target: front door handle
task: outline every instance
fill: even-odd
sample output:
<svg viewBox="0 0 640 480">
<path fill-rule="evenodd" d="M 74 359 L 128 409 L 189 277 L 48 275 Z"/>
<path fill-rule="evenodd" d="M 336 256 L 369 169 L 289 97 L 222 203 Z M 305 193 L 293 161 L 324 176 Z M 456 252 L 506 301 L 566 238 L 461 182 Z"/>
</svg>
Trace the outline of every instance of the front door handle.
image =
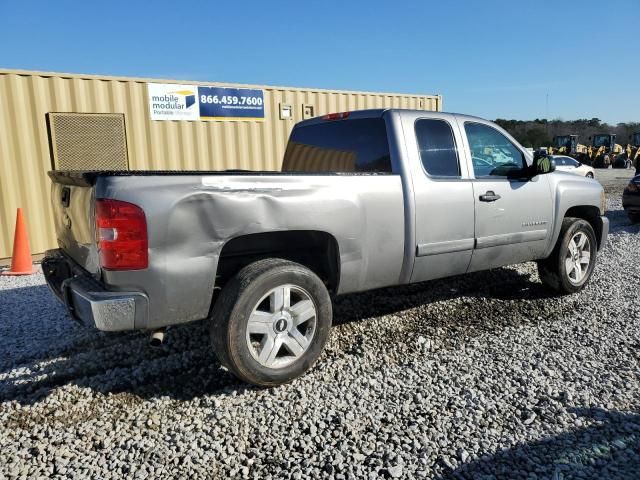
<svg viewBox="0 0 640 480">
<path fill-rule="evenodd" d="M 501 196 L 497 194 L 496 195 L 494 191 L 488 191 L 484 194 L 479 196 L 479 200 L 485 202 L 492 202 L 497 200 L 501 198 Z"/>
</svg>

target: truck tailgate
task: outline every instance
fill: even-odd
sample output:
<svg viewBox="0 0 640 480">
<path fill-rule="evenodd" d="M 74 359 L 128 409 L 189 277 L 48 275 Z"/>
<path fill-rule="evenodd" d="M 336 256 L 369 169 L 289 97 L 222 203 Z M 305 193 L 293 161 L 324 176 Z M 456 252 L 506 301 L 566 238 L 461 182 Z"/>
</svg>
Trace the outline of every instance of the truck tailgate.
<svg viewBox="0 0 640 480">
<path fill-rule="evenodd" d="M 61 249 L 81 266 L 91 273 L 97 275 L 100 271 L 99 258 L 95 238 L 94 215 L 95 194 L 93 181 L 89 181 L 83 177 L 81 172 L 49 172 L 52 183 L 51 198 L 54 215 L 54 222 L 58 244 Z"/>
</svg>

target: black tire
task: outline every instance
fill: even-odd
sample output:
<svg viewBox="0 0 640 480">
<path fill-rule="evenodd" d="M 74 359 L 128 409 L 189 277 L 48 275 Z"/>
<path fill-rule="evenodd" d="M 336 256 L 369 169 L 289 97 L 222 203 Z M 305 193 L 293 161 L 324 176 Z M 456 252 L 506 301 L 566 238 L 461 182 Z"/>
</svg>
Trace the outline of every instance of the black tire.
<svg viewBox="0 0 640 480">
<path fill-rule="evenodd" d="M 328 291 L 318 276 L 302 265 L 282 259 L 264 259 L 248 265 L 232 278 L 223 289 L 213 308 L 210 325 L 210 336 L 215 353 L 222 364 L 239 379 L 258 386 L 274 386 L 289 382 L 306 372 L 318 359 L 329 336 L 332 322 L 332 304 Z M 283 285 L 292 285 L 304 290 L 315 306 L 315 330 L 306 351 L 291 364 L 278 368 L 268 368 L 257 361 L 251 353 L 247 338 L 247 326 L 250 316 L 260 301 L 269 291 Z"/>
<path fill-rule="evenodd" d="M 591 178 L 592 180 L 594 178 L 594 174 L 590 172 L 589 171 L 586 175 L 587 178 Z"/>
<path fill-rule="evenodd" d="M 561 294 L 568 294 L 575 293 L 583 289 L 587 284 L 591 277 L 595 265 L 597 253 L 597 244 L 595 234 L 593 228 L 587 221 L 577 218 L 567 217 L 563 221 L 560 233 L 556 244 L 551 254 L 548 258 L 537 262 L 539 275 L 543 283 L 550 288 Z M 579 282 L 575 282 L 570 278 L 566 268 L 566 261 L 569 249 L 569 244 L 573 238 L 578 232 L 584 233 L 587 237 L 590 244 L 590 260 L 585 275 Z"/>
<path fill-rule="evenodd" d="M 629 219 L 633 224 L 640 223 L 640 213 L 633 213 L 628 211 L 627 214 Z"/>
</svg>

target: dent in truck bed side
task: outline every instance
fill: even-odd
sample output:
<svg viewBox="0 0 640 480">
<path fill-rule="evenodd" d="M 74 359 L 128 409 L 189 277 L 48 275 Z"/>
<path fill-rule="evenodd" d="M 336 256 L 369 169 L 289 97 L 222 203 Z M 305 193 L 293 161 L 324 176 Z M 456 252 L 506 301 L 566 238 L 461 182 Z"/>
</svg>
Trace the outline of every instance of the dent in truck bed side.
<svg viewBox="0 0 640 480">
<path fill-rule="evenodd" d="M 105 282 L 123 289 L 143 284 L 150 301 L 149 324 L 144 328 L 156 328 L 164 325 L 201 319 L 208 315 L 220 253 L 225 243 L 239 236 L 257 233 L 297 230 L 321 231 L 332 235 L 338 243 L 341 268 L 338 294 L 398 284 L 403 260 L 404 225 L 402 184 L 399 175 L 326 175 L 272 175 L 113 176 L 100 178 L 96 185 L 96 197 L 101 198 L 115 198 L 138 205 L 145 210 L 149 232 L 149 269 L 139 271 L 103 272 Z"/>
</svg>

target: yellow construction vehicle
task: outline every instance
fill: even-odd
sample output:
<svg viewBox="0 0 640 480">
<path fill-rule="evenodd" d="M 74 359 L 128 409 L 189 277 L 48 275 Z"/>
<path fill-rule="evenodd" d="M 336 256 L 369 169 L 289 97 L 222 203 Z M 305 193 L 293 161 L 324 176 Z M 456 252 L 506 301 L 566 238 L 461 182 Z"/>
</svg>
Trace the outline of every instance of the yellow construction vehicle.
<svg viewBox="0 0 640 480">
<path fill-rule="evenodd" d="M 582 163 L 589 164 L 591 163 L 588 153 L 588 146 L 578 143 L 578 135 L 561 135 L 553 137 L 553 145 L 547 148 L 547 152 L 550 154 L 555 154 L 566 155 L 576 159 Z"/>
<path fill-rule="evenodd" d="M 616 158 L 623 154 L 623 149 L 621 145 L 615 143 L 616 134 L 597 134 L 590 137 L 592 144 L 588 149 L 588 153 L 591 163 L 594 168 L 608 168 L 613 165 Z"/>
</svg>

